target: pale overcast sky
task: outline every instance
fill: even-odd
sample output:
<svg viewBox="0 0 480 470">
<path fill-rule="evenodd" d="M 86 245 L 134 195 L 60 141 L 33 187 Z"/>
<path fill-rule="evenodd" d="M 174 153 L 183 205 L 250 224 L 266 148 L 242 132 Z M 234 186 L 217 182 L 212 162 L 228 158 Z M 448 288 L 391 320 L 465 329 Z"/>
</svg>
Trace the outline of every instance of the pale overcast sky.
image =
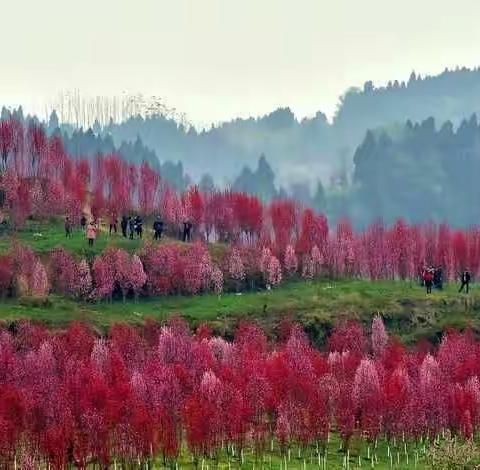
<svg viewBox="0 0 480 470">
<path fill-rule="evenodd" d="M 290 106 L 298 116 L 311 115 L 320 109 L 330 115 L 334 112 L 338 97 L 350 86 L 359 86 L 369 79 L 380 85 L 391 79 L 406 79 L 413 69 L 422 74 L 432 74 L 457 65 L 475 66 L 480 64 L 480 2 L 476 0 L 186 0 L 14 0 L 0 0 L 2 51 L 0 57 L 0 104 L 24 104 L 24 108 L 39 110 L 62 90 L 80 89 L 85 95 L 110 95 L 128 92 L 162 96 L 169 105 L 184 111 L 193 122 L 203 124 L 239 116 L 260 115 L 280 106 Z"/>
</svg>

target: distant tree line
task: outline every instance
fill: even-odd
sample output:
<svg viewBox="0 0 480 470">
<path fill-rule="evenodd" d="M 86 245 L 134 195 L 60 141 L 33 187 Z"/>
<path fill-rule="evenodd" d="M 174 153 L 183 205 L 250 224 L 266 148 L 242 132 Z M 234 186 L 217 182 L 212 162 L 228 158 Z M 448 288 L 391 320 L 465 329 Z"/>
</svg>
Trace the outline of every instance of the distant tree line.
<svg viewBox="0 0 480 470">
<path fill-rule="evenodd" d="M 416 124 L 408 120 L 402 127 L 392 131 L 383 130 L 376 132 L 368 131 L 362 143 L 357 150 L 354 157 L 355 167 L 353 186 L 349 188 L 348 198 L 348 211 L 359 224 L 380 217 L 389 222 L 399 216 L 406 217 L 410 222 L 435 221 L 447 221 L 456 226 L 463 226 L 480 223 L 480 187 L 477 182 L 480 171 L 480 126 L 475 114 L 470 119 L 462 121 L 456 129 L 449 120 L 437 129 L 433 117 Z"/>
<path fill-rule="evenodd" d="M 72 121 L 63 123 L 54 110 L 45 124 L 48 134 L 59 133 L 69 154 L 76 158 L 94 158 L 99 154 L 117 153 L 125 160 L 139 165 L 145 161 L 180 192 L 193 182 L 204 192 L 227 188 L 254 194 L 265 201 L 288 196 L 329 215 L 333 221 L 347 215 L 359 226 L 380 216 L 390 222 L 400 215 L 413 222 L 423 220 L 446 220 L 455 225 L 478 223 L 480 214 L 475 205 L 477 196 L 474 181 L 478 163 L 478 122 L 471 115 L 480 112 L 480 70 L 462 68 L 423 78 L 413 72 L 407 82 L 393 81 L 380 88 L 367 81 L 362 88 L 351 88 L 342 96 L 332 123 L 319 111 L 314 117 L 298 120 L 289 108 L 281 108 L 259 118 L 237 119 L 202 130 L 195 129 L 157 99 L 150 101 L 138 97 L 115 100 L 84 101 L 77 95 L 66 96 L 60 101 L 59 115 Z M 10 111 L 3 108 L 2 119 L 12 115 L 17 119 L 38 121 L 37 117 L 24 117 L 21 109 Z M 93 123 L 91 128 L 81 128 L 86 122 Z M 437 129 L 434 122 L 444 123 Z"/>
<path fill-rule="evenodd" d="M 84 129 L 60 122 L 56 111 L 52 111 L 47 123 L 41 123 L 36 116 L 24 115 L 22 108 L 11 110 L 4 107 L 1 112 L 0 121 L 6 121 L 12 118 L 23 124 L 35 123 L 44 127 L 48 136 L 57 135 L 61 138 L 66 152 L 72 157 L 76 159 L 86 158 L 91 160 L 100 155 L 118 154 L 126 161 L 140 166 L 144 162 L 161 174 L 164 179 L 179 191 L 183 191 L 191 184 L 191 180 L 184 170 L 183 163 L 179 161 L 175 162 L 167 160 L 163 162 L 159 160 L 155 152 L 144 144 L 139 136 L 133 141 L 123 141 L 116 144 L 110 134 L 102 131 L 98 122 L 92 128 Z"/>
<path fill-rule="evenodd" d="M 346 173 L 350 178 L 353 173 L 353 155 L 368 129 L 395 127 L 410 118 L 413 122 L 425 120 L 431 115 L 439 122 L 451 121 L 456 126 L 465 118 L 480 111 L 480 69 L 463 69 L 447 70 L 438 75 L 422 77 L 414 72 L 407 81 L 391 81 L 386 86 L 378 87 L 368 80 L 361 88 L 351 87 L 340 99 L 337 111 L 331 123 L 320 110 L 315 116 L 299 120 L 289 108 L 280 108 L 259 118 L 237 119 L 213 125 L 209 129 L 198 130 L 187 124 L 185 120 L 179 121 L 167 113 L 139 112 L 119 122 L 112 120 L 101 126 L 101 131 L 110 134 L 117 146 L 123 141 L 134 142 L 139 135 L 145 145 L 154 150 L 161 161 L 181 161 L 194 181 L 199 181 L 207 168 L 220 186 L 231 184 L 238 175 L 238 165 L 255 166 L 259 156 L 263 153 L 267 156 L 280 184 L 287 185 L 293 182 L 306 180 L 311 184 L 315 184 L 318 178 L 327 183 L 331 176 Z"/>
<path fill-rule="evenodd" d="M 267 160 L 265 155 L 261 154 L 256 170 L 252 170 L 249 166 L 245 166 L 232 184 L 232 189 L 237 192 L 243 192 L 255 195 L 260 198 L 263 202 L 268 202 L 277 199 L 293 199 L 308 207 L 312 207 L 320 212 L 325 212 L 327 208 L 326 192 L 320 180 L 317 181 L 313 195 L 308 181 L 292 183 L 286 189 L 283 185 L 277 189 L 275 181 L 275 174 Z"/>
<path fill-rule="evenodd" d="M 432 117 L 415 124 L 408 120 L 402 125 L 367 131 L 363 140 L 354 154 L 354 170 L 351 178 L 340 176 L 330 179 L 330 184 L 325 187 L 319 180 L 314 188 L 306 181 L 293 183 L 287 186 L 276 185 L 275 174 L 265 156 L 261 156 L 256 170 L 246 166 L 234 181 L 232 187 L 236 191 L 254 194 L 264 201 L 289 197 L 328 215 L 331 220 L 337 221 L 348 216 L 356 226 L 363 226 L 381 218 L 387 223 L 392 223 L 399 218 L 404 218 L 413 223 L 431 221 L 439 223 L 444 221 L 458 227 L 480 224 L 480 187 L 477 181 L 480 174 L 480 125 L 475 113 L 468 119 L 464 119 L 456 127 L 450 120 L 437 127 Z"/>
</svg>

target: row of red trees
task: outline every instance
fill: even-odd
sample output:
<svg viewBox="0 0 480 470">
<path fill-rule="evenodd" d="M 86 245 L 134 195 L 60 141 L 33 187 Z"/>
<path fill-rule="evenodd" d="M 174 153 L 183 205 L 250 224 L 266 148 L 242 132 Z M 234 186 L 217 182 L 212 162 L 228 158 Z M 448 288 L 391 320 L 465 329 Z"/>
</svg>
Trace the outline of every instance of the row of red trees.
<svg viewBox="0 0 480 470">
<path fill-rule="evenodd" d="M 87 205 L 95 217 L 127 214 L 135 211 L 145 216 L 160 214 L 167 224 L 176 225 L 189 219 L 202 235 L 229 238 L 237 237 L 241 234 L 252 236 L 261 232 L 263 223 L 263 206 L 256 197 L 228 192 L 216 192 L 212 194 L 201 194 L 197 187 L 192 187 L 183 194 L 179 194 L 161 179 L 160 175 L 146 163 L 139 166 L 125 162 L 119 154 L 100 155 L 93 160 L 84 158 L 72 159 L 65 150 L 59 135 L 47 136 L 42 126 L 32 119 L 23 123 L 13 118 L 0 121 L 0 188 L 2 195 L 0 208 L 7 210 L 15 226 L 21 227 L 29 216 L 44 219 L 54 216 L 69 216 L 73 219 L 78 219 Z"/>
<path fill-rule="evenodd" d="M 220 255 L 212 256 L 208 245 L 200 241 L 186 246 L 174 243 L 146 244 L 138 254 L 131 255 L 120 249 L 110 249 L 89 262 L 77 259 L 64 249 L 55 249 L 43 264 L 28 247 L 16 246 L 10 252 L 0 257 L 0 295 L 22 295 L 45 296 L 51 291 L 79 299 L 109 299 L 117 292 L 125 299 L 127 295 L 148 295 L 152 296 L 177 294 L 192 295 L 208 292 L 237 291 L 253 287 L 278 286 L 283 280 L 301 278 L 308 280 L 321 277 L 354 277 L 374 279 L 413 279 L 419 276 L 424 265 L 443 266 L 445 280 L 454 280 L 460 271 L 468 268 L 474 276 L 478 274 L 480 258 L 480 229 L 475 228 L 465 231 L 453 231 L 447 226 L 422 225 L 410 226 L 400 221 L 388 229 L 379 223 L 356 233 L 346 221 L 339 223 L 335 229 L 328 231 L 325 224 L 320 231 L 319 224 L 325 220 L 306 209 L 296 245 L 289 242 L 285 247 L 275 236 L 245 243 L 230 243 Z"/>
<path fill-rule="evenodd" d="M 373 224 L 362 231 L 355 231 L 347 220 L 342 221 L 332 230 L 326 218 L 289 200 L 276 200 L 265 206 L 254 196 L 226 191 L 202 193 L 194 186 L 181 195 L 173 190 L 145 163 L 139 167 L 129 164 L 116 155 L 99 156 L 93 161 L 69 158 L 58 135 L 48 137 L 41 126 L 33 120 L 24 124 L 12 118 L 0 122 L 0 210 L 9 214 L 15 225 L 21 225 L 29 216 L 40 218 L 69 215 L 74 219 L 79 217 L 86 205 L 98 216 L 121 215 L 135 210 L 146 216 L 160 214 L 170 230 L 176 232 L 181 221 L 190 220 L 194 225 L 195 237 L 199 240 L 228 240 L 240 248 L 250 244 L 252 250 L 262 251 L 266 246 L 277 261 L 270 260 L 271 283 L 280 276 L 279 264 L 286 273 L 297 271 L 307 278 L 320 274 L 332 276 L 359 276 L 373 278 L 414 278 L 425 264 L 442 266 L 447 278 L 453 279 L 459 270 L 467 268 L 475 275 L 480 267 L 480 230 L 476 228 L 465 230 L 453 230 L 447 225 L 408 225 L 400 219 L 393 227 L 385 227 L 381 222 Z M 242 256 L 243 265 L 248 264 L 248 260 Z"/>
<path fill-rule="evenodd" d="M 376 317 L 369 338 L 356 323 L 342 323 L 330 336 L 327 353 L 312 348 L 299 327 L 283 323 L 278 344 L 270 343 L 262 331 L 251 325 L 241 325 L 232 343 L 211 335 L 207 327 L 200 327 L 194 336 L 180 320 L 172 320 L 164 326 L 149 322 L 142 330 L 121 324 L 113 327 L 108 338 L 98 338 L 87 328 L 75 324 L 63 333 L 51 333 L 40 327 L 22 323 L 0 333 L 0 458 L 3 466 L 31 469 L 48 465 L 59 470 L 72 463 L 81 469 L 94 462 L 104 467 L 117 463 L 152 464 L 153 458 L 176 459 L 185 442 L 194 462 L 213 457 L 221 451 L 234 461 L 243 459 L 243 450 L 249 448 L 259 455 L 269 449 L 274 439 L 285 456 L 291 446 L 314 449 L 321 457 L 332 431 L 338 432 L 347 455 L 352 437 L 363 438 L 365 455 L 374 454 L 377 439 L 386 439 L 390 449 L 401 443 L 401 453 L 415 442 L 433 440 L 447 430 L 468 440 L 480 428 L 480 343 L 469 334 L 447 333 L 437 350 L 420 347 L 409 350 L 387 334 L 381 319 Z"/>
</svg>

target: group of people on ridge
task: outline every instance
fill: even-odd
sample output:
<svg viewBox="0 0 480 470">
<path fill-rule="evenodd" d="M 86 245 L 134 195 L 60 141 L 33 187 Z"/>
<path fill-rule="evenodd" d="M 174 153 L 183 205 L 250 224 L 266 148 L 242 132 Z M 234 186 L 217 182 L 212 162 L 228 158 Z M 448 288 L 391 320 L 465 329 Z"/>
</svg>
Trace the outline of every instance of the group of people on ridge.
<svg viewBox="0 0 480 470">
<path fill-rule="evenodd" d="M 92 218 L 87 225 L 87 219 L 84 214 L 80 219 L 80 226 L 82 230 L 86 235 L 88 242 L 89 246 L 93 246 L 95 240 L 97 236 L 98 228 L 96 220 Z M 64 223 L 65 233 L 66 238 L 72 238 L 74 225 L 70 217 L 66 215 Z"/>
<path fill-rule="evenodd" d="M 443 289 L 443 284 L 444 280 L 443 275 L 443 270 L 441 266 L 437 267 L 424 267 L 421 276 L 422 282 L 426 289 L 427 294 L 432 293 L 432 289 L 435 288 L 440 290 Z M 459 275 L 461 286 L 460 284 L 459 292 L 463 292 L 464 288 L 466 293 L 469 293 L 469 289 L 471 280 L 471 273 L 467 270 L 463 270 Z"/>
<path fill-rule="evenodd" d="M 142 218 L 138 215 L 134 217 L 130 216 L 128 217 L 124 215 L 122 218 L 121 223 L 122 236 L 126 239 L 127 237 L 132 240 L 135 238 L 143 239 L 143 222 Z M 110 222 L 110 226 L 109 233 L 112 234 L 112 232 L 117 233 L 117 220 L 114 216 Z"/>
<path fill-rule="evenodd" d="M 442 266 L 432 267 L 425 266 L 421 273 L 421 283 L 425 286 L 427 294 L 431 294 L 433 288 L 442 290 L 444 281 L 443 270 Z M 134 217 L 123 215 L 120 225 L 123 237 L 132 239 L 137 238 L 142 239 L 143 235 L 143 219 L 138 215 Z M 96 220 L 92 218 L 88 225 L 85 215 L 81 216 L 80 223 L 83 232 L 85 232 L 89 246 L 93 246 L 98 232 L 98 226 Z M 459 274 L 460 284 L 459 293 L 465 291 L 468 295 L 471 281 L 471 273 L 466 269 Z M 153 224 L 153 236 L 154 240 L 161 240 L 164 230 L 164 223 L 160 216 L 157 216 Z M 183 242 L 191 241 L 193 224 L 188 220 L 183 223 L 183 230 L 181 237 Z M 69 216 L 65 218 L 65 235 L 68 239 L 72 236 L 73 224 Z M 117 233 L 118 219 L 113 215 L 109 224 L 109 234 Z"/>
<path fill-rule="evenodd" d="M 443 271 L 442 267 L 424 267 L 422 274 L 422 280 L 428 294 L 432 292 L 432 288 L 435 287 L 436 289 L 443 290 Z"/>
<path fill-rule="evenodd" d="M 80 219 L 80 225 L 82 230 L 86 235 L 88 242 L 89 246 L 93 246 L 95 240 L 97 236 L 98 227 L 94 218 L 87 225 L 87 219 L 84 214 Z M 66 238 L 72 238 L 74 225 L 70 217 L 66 216 L 64 223 L 65 233 Z"/>
<path fill-rule="evenodd" d="M 121 219 L 120 226 L 123 238 L 128 238 L 132 240 L 135 238 L 143 239 L 143 219 L 138 215 L 133 217 L 124 215 Z M 80 222 L 81 229 L 86 235 L 89 246 L 93 246 L 99 230 L 97 221 L 93 218 L 87 223 L 86 215 L 82 215 Z M 157 241 L 162 239 L 164 231 L 164 223 L 161 217 L 157 216 L 153 223 L 153 239 Z M 183 223 L 183 230 L 179 235 L 183 242 L 192 241 L 192 234 L 193 224 L 188 220 Z M 65 230 L 65 235 L 68 239 L 72 236 L 74 224 L 69 216 L 66 216 L 64 224 Z M 118 217 L 112 216 L 109 222 L 109 235 L 118 233 Z"/>
</svg>

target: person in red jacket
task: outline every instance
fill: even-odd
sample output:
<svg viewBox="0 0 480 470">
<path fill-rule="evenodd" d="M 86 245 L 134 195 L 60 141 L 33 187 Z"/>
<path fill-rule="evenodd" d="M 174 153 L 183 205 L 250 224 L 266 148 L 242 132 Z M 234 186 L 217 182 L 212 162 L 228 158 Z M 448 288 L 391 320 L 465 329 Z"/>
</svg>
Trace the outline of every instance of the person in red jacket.
<svg viewBox="0 0 480 470">
<path fill-rule="evenodd" d="M 426 293 L 429 294 L 432 292 L 433 281 L 434 277 L 434 273 L 432 269 L 430 268 L 426 268 L 423 272 L 423 278 L 424 284 L 426 288 Z"/>
</svg>

